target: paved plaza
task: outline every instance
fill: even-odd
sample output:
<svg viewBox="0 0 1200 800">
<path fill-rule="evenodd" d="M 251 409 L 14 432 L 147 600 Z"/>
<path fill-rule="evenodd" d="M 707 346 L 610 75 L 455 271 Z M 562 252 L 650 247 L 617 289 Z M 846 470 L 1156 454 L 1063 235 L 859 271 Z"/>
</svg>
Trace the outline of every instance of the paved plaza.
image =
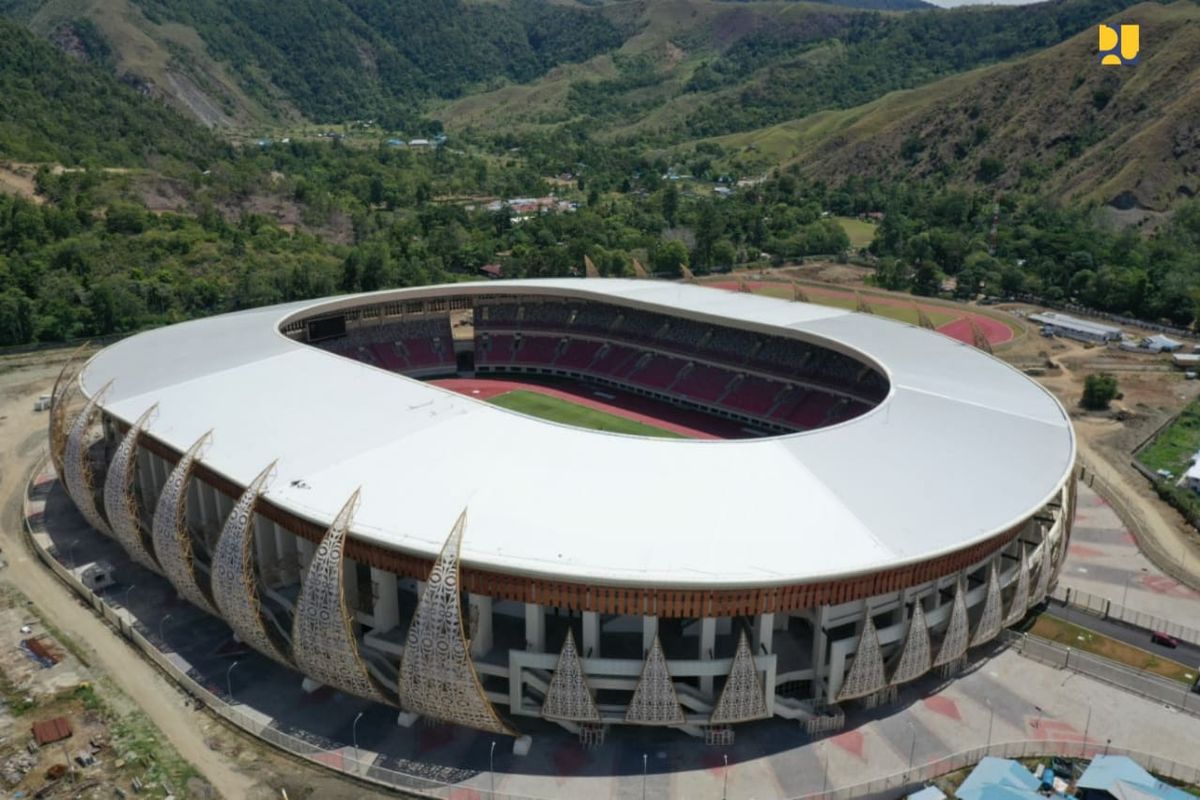
<svg viewBox="0 0 1200 800">
<path fill-rule="evenodd" d="M 991 741 L 1056 740 L 1138 749 L 1186 764 L 1200 765 L 1200 720 L 1078 675 L 1044 666 L 1001 647 L 950 683 L 928 679 L 902 688 L 897 704 L 871 711 L 849 705 L 845 730 L 826 737 L 809 737 L 798 722 L 776 719 L 738 726 L 735 746 L 719 749 L 670 729 L 612 728 L 603 746 L 584 751 L 570 733 L 541 721 L 523 718 L 515 722 L 534 739 L 529 756 L 513 756 L 509 740 L 449 725 L 397 726 L 396 711 L 326 689 L 303 693 L 300 677 L 236 643 L 224 623 L 179 600 L 166 580 L 131 563 L 117 544 L 88 530 L 63 492 L 54 487 L 47 500 L 44 519 L 60 560 L 73 567 L 104 559 L 115 565 L 118 584 L 104 592 L 108 603 L 129 609 L 143 634 L 162 645 L 180 667 L 218 696 L 229 698 L 272 726 L 330 751 L 325 759 L 335 767 L 343 757 L 354 758 L 355 717 L 359 760 L 456 785 L 454 798 L 487 798 L 494 783 L 496 797 L 573 798 L 721 798 L 784 798 L 801 796 L 881 778 Z M 1067 585 L 1110 595 L 1128 585 L 1128 603 L 1163 616 L 1200 615 L 1200 599 L 1154 572 L 1141 560 L 1113 512 L 1086 487 L 1081 487 L 1078 522 L 1064 576 Z M 488 770 L 494 740 L 494 774 Z"/>
</svg>

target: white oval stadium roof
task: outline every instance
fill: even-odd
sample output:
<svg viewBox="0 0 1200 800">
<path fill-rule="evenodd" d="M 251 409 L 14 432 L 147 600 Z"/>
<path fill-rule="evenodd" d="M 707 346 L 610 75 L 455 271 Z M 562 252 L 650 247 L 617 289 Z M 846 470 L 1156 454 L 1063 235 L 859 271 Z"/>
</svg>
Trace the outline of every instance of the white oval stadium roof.
<svg viewBox="0 0 1200 800">
<path fill-rule="evenodd" d="M 354 489 L 363 488 L 353 536 L 432 559 L 461 509 L 470 508 L 462 559 L 469 566 L 500 572 L 619 585 L 717 589 L 825 580 L 920 561 L 979 542 L 1026 519 L 1052 498 L 1075 464 L 1075 438 L 1065 410 L 1045 389 L 1005 363 L 943 335 L 882 318 L 825 307 L 669 282 L 570 279 L 455 284 L 274 306 L 189 322 L 136 335 L 102 350 L 79 378 L 88 396 L 111 380 L 105 411 L 129 423 L 156 402 L 160 413 L 148 432 L 181 452 L 211 428 L 214 436 L 202 462 L 243 487 L 268 463 L 278 458 L 278 476 L 266 494 L 273 502 L 319 524 L 328 524 Z M 541 421 L 291 340 L 278 331 L 279 323 L 299 310 L 449 295 L 544 294 L 634 305 L 666 313 L 829 340 L 864 354 L 886 370 L 892 389 L 877 408 L 849 422 L 804 433 L 734 441 L 643 438 L 585 430 Z"/>
</svg>

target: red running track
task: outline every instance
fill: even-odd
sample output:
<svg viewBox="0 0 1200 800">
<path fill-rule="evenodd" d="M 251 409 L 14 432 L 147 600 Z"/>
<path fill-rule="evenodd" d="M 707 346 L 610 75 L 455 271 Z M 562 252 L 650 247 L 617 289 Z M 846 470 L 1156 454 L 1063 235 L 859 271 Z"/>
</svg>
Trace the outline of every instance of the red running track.
<svg viewBox="0 0 1200 800">
<path fill-rule="evenodd" d="M 1014 332 L 1012 328 L 989 316 L 946 306 L 926 304 L 872 294 L 863 296 L 870 305 L 909 308 L 915 305 L 928 313 L 957 314 L 959 318 L 937 328 L 938 332 L 968 344 L 975 343 L 970 320 L 974 320 L 992 345 L 1002 344 L 1014 338 Z M 835 297 L 843 299 L 854 299 L 853 293 L 803 285 L 802 290 L 811 297 Z M 701 285 L 732 291 L 739 291 L 739 283 L 724 281 Z M 766 282 L 746 282 L 746 286 L 753 292 L 765 287 L 779 288 L 782 284 Z"/>
<path fill-rule="evenodd" d="M 435 385 L 465 395 L 485 400 L 517 390 L 534 392 L 561 399 L 614 415 L 673 432 L 688 438 L 703 439 L 730 439 L 751 438 L 740 423 L 695 411 L 680 408 L 648 398 L 607 387 L 602 388 L 569 381 L 537 382 L 487 378 L 445 378 L 429 381 Z"/>
</svg>

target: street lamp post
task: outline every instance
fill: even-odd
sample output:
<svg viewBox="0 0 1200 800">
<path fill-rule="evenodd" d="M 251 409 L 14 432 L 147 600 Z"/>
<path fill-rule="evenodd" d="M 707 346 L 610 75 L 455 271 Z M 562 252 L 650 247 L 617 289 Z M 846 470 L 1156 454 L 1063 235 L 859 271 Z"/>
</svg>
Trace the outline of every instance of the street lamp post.
<svg viewBox="0 0 1200 800">
<path fill-rule="evenodd" d="M 828 754 L 824 741 L 821 744 L 823 781 L 822 792 L 822 796 L 828 791 L 828 780 L 829 776 L 828 771 Z"/>
<path fill-rule="evenodd" d="M 1088 735 L 1090 728 L 1090 721 L 1092 713 L 1092 705 L 1089 703 L 1082 744 L 1081 749 L 1081 758 L 1086 752 L 1087 743 L 1088 739 Z"/>
<path fill-rule="evenodd" d="M 354 749 L 356 766 L 360 758 L 359 752 L 359 748 L 357 736 L 357 725 L 364 713 L 365 712 L 359 712 L 354 719 L 352 726 L 352 737 Z"/>
<path fill-rule="evenodd" d="M 231 704 L 234 701 L 231 681 L 231 674 L 233 670 L 241 661 L 234 661 L 227 669 L 226 678 L 227 676 L 227 690 Z"/>
<path fill-rule="evenodd" d="M 915 728 L 910 721 L 908 724 L 912 735 L 908 768 L 909 772 L 911 772 L 913 768 L 915 754 L 916 736 Z"/>
<path fill-rule="evenodd" d="M 643 757 L 643 777 L 642 796 L 642 800 L 646 800 L 647 777 L 648 765 L 648 756 L 644 752 Z"/>
<path fill-rule="evenodd" d="M 994 719 L 994 707 L 991 706 L 990 697 L 984 700 L 989 709 L 989 722 L 987 738 L 987 754 L 990 755 L 990 748 L 992 740 L 993 725 Z"/>
<path fill-rule="evenodd" d="M 161 618 L 158 626 L 159 630 L 159 638 L 165 645 L 164 628 L 165 624 L 167 620 L 171 619 L 172 615 L 168 613 Z"/>
<path fill-rule="evenodd" d="M 129 605 L 129 596 L 131 592 L 137 585 L 130 585 L 125 591 L 123 597 L 123 604 L 127 609 Z"/>
<path fill-rule="evenodd" d="M 490 800 L 494 800 L 495 796 L 495 786 L 494 755 L 496 744 L 494 740 L 491 743 L 489 754 L 490 795 Z"/>
<path fill-rule="evenodd" d="M 727 800 L 728 772 L 728 754 L 723 754 L 724 763 L 723 782 L 722 800 Z"/>
</svg>

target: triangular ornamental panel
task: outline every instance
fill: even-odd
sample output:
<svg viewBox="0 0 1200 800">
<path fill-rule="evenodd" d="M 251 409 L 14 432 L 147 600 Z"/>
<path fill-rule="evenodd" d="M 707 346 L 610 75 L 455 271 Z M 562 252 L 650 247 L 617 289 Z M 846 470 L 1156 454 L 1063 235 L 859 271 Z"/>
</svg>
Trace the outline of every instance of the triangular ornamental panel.
<svg viewBox="0 0 1200 800">
<path fill-rule="evenodd" d="M 868 610 L 863 629 L 853 661 L 837 696 L 837 701 L 842 701 L 867 696 L 886 688 L 887 684 L 883 659 L 876 628 Z"/>
<path fill-rule="evenodd" d="M 87 403 L 73 423 L 67 437 L 66 449 L 63 458 L 66 490 L 81 514 L 92 528 L 107 535 L 112 535 L 111 529 L 97 509 L 94 487 L 94 480 L 90 449 L 95 440 L 92 434 L 92 428 L 99 411 L 99 403 L 112 383 L 101 388 Z"/>
<path fill-rule="evenodd" d="M 546 718 L 578 722 L 600 722 L 600 715 L 593 699 L 577 649 L 572 630 L 568 628 L 555 670 L 549 684 L 542 708 L 542 716 Z"/>
<path fill-rule="evenodd" d="M 424 716 L 481 730 L 509 735 L 516 735 L 499 717 L 483 689 L 470 657 L 461 611 L 461 598 L 459 586 L 461 545 L 467 516 L 465 509 L 457 521 L 431 571 L 410 625 L 401 662 L 398 682 L 401 705 L 406 709 Z"/>
<path fill-rule="evenodd" d="M 743 722 L 765 718 L 769 716 L 763 687 L 745 631 L 739 634 L 739 640 L 729 674 L 709 720 L 709 725 L 721 725 Z"/>
<path fill-rule="evenodd" d="M 82 351 L 88 345 L 84 344 L 71 355 L 61 369 L 52 389 L 48 419 L 51 459 L 59 476 L 64 474 L 64 459 L 68 434 L 67 415 L 69 404 L 77 388 L 77 381 Z"/>
<path fill-rule="evenodd" d="M 974 635 L 971 641 L 971 646 L 978 646 L 991 640 L 998 635 L 1002 627 L 1002 617 L 1003 613 L 1001 592 L 996 565 L 994 559 L 989 569 L 985 600 L 982 612 Z"/>
<path fill-rule="evenodd" d="M 950 619 L 937 656 L 934 662 L 934 666 L 941 666 L 949 664 L 957 660 L 966 652 L 969 639 L 969 622 L 961 576 L 957 582 Z"/>
<path fill-rule="evenodd" d="M 664 653 L 657 635 L 645 660 L 640 678 L 626 712 L 625 721 L 632 724 L 653 725 L 683 725 L 686 719 L 677 697 Z"/>
<path fill-rule="evenodd" d="M 357 490 L 343 507 L 323 537 L 309 564 L 295 608 L 292 637 L 292 647 L 296 665 L 302 673 L 323 684 L 348 693 L 378 702 L 388 701 L 372 677 L 360 652 L 344 590 L 344 543 L 360 496 Z"/>
<path fill-rule="evenodd" d="M 1010 604 L 1010 608 L 1004 622 L 1005 627 L 1014 625 L 1021 621 L 1028 610 L 1030 599 L 1030 567 L 1028 562 L 1026 546 L 1022 544 L 1020 554 L 1020 560 L 1018 570 L 1017 584 Z"/>
<path fill-rule="evenodd" d="M 1041 562 L 1035 596 L 1035 603 L 1041 602 L 1045 599 L 1049 589 L 1050 574 L 1052 569 L 1050 552 L 1051 546 L 1048 534 L 1043 539 L 1041 547 Z"/>
<path fill-rule="evenodd" d="M 196 461 L 202 448 L 208 443 L 211 433 L 206 433 L 198 439 L 180 459 L 172 470 L 159 497 L 153 518 L 151 534 L 155 555 L 164 575 L 170 580 L 181 597 L 209 613 L 217 613 L 210 599 L 198 583 L 194 561 L 191 535 L 187 525 L 188 487 Z"/>
<path fill-rule="evenodd" d="M 891 684 L 896 685 L 912 681 L 928 672 L 932 666 L 932 649 L 930 637 L 921 600 L 916 599 L 903 649 L 892 674 Z"/>
<path fill-rule="evenodd" d="M 119 445 L 109 466 L 104 491 L 104 507 L 114 536 L 134 561 L 155 572 L 161 571 L 148 544 L 145 530 L 134 487 L 137 468 L 137 445 L 141 433 L 150 418 L 157 410 L 156 404 L 142 414 L 130 427 Z"/>
<path fill-rule="evenodd" d="M 273 463 L 258 475 L 245 490 L 233 508 L 224 525 L 214 551 L 212 569 L 212 583 L 214 600 L 222 616 L 240 640 L 264 655 L 280 663 L 289 664 L 290 659 L 269 634 L 264 621 L 259 596 L 253 553 L 254 531 L 254 509 L 262 492 L 274 469 Z"/>
</svg>

